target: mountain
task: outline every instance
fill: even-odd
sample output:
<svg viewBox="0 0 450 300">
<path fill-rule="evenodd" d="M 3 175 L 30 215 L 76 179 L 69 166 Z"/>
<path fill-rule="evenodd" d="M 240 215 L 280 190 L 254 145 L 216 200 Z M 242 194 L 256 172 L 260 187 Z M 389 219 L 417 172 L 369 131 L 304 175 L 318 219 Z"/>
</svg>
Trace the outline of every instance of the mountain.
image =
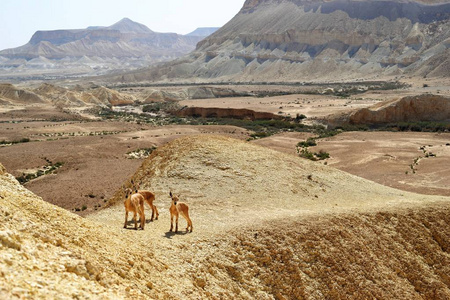
<svg viewBox="0 0 450 300">
<path fill-rule="evenodd" d="M 198 28 L 192 32 L 187 34 L 186 36 L 204 36 L 202 37 L 208 36 L 212 34 L 218 30 L 220 28 L 216 27 L 202 27 Z"/>
<path fill-rule="evenodd" d="M 37 31 L 26 45 L 11 49 L 0 51 L 0 75 L 17 73 L 21 76 L 41 74 L 56 75 L 88 75 L 102 74 L 116 69 L 127 70 L 148 66 L 155 63 L 174 59 L 192 51 L 198 42 L 205 37 L 200 34 L 185 36 L 174 33 L 160 33 L 154 32 L 144 25 L 140 24 L 129 19 L 125 18 L 120 21 L 108 27 L 92 26 L 85 29 Z M 39 60 L 36 64 L 35 58 Z M 90 62 L 85 62 L 86 58 Z M 21 59 L 21 63 L 16 62 Z"/>
<path fill-rule="evenodd" d="M 196 51 L 185 57 L 161 67 L 131 74 L 123 78 L 131 80 L 163 80 L 169 78 L 187 79 L 194 77 L 204 80 L 259 81 L 297 81 L 351 79 L 408 76 L 450 76 L 448 70 L 450 66 L 450 1 L 358 0 L 329 0 L 325 1 L 297 0 L 247 0 L 240 11 L 235 17 L 209 37 L 198 43 Z"/>
</svg>

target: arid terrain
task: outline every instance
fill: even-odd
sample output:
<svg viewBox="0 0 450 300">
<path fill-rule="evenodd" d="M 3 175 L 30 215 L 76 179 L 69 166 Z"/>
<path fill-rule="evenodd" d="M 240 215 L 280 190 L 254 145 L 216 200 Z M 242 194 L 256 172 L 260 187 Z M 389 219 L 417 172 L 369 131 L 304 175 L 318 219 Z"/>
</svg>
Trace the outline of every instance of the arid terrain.
<svg viewBox="0 0 450 300">
<path fill-rule="evenodd" d="M 38 31 L 27 45 L 0 53 L 0 64 L 18 63 L 17 74 L 0 76 L 0 290 L 0 299 L 412 299 L 435 300 L 450 299 L 450 88 L 449 73 L 450 29 L 448 0 L 324 1 L 286 0 L 247 0 L 232 20 L 203 40 L 189 54 L 170 61 L 189 50 L 200 37 L 154 33 L 144 25 L 125 19 L 109 27 L 90 27 L 80 30 Z M 150 207 L 145 203 L 145 230 L 134 230 L 131 216 L 125 221 L 124 199 L 136 185 L 155 194 L 159 218 L 151 221 Z M 188 205 L 194 231 L 186 232 L 186 220 L 180 215 L 178 232 L 171 232 L 170 208 L 172 192 Z M 101 49 L 117 65 L 133 71 L 110 74 L 96 64 Z M 161 49 L 152 60 L 145 56 L 165 39 L 174 53 Z M 46 48 L 63 67 L 52 69 L 48 59 L 40 56 Z M 67 71 L 69 61 L 87 68 L 81 75 L 76 67 Z M 161 60 L 171 60 L 150 68 L 133 69 Z M 104 74 L 86 79 L 85 74 Z M 62 78 L 46 77 L 53 72 Z"/>
<path fill-rule="evenodd" d="M 144 232 L 122 229 L 124 212 L 122 207 L 123 189 L 117 190 L 108 207 L 83 219 L 43 201 L 20 186 L 11 176 L 4 173 L 0 176 L 1 226 L 1 275 L 0 294 L 5 298 L 27 297 L 76 298 L 154 298 L 158 299 L 205 298 L 275 299 L 286 298 L 322 299 L 335 298 L 447 299 L 450 295 L 448 280 L 450 261 L 448 253 L 450 197 L 420 195 L 394 189 L 374 183 L 327 166 L 231 138 L 207 135 L 177 139 L 156 150 L 131 177 L 143 187 L 156 191 L 160 219 L 147 223 Z M 193 233 L 169 233 L 169 189 L 180 195 L 189 205 L 194 227 Z M 180 228 L 184 229 L 185 221 L 180 218 Z"/>
<path fill-rule="evenodd" d="M 88 109 L 94 104 L 78 105 L 62 109 L 44 101 L 26 105 L 30 96 L 21 100 L 9 100 L 12 104 L 2 106 L 0 117 L 0 141 L 18 141 L 25 139 L 30 142 L 11 144 L 5 143 L 0 149 L 0 160 L 10 173 L 17 177 L 38 172 L 58 163 L 58 168 L 50 173 L 24 183 L 27 188 L 39 195 L 45 200 L 78 214 L 85 215 L 101 208 L 119 187 L 130 177 L 146 156 L 135 155 L 139 150 L 157 148 L 174 139 L 187 135 L 210 134 L 220 134 L 246 140 L 251 137 L 253 130 L 229 125 L 189 125 L 185 122 L 166 125 L 155 125 L 151 115 L 147 115 L 140 121 L 121 117 L 117 119 L 106 119 Z M 332 155 L 325 163 L 340 169 L 376 182 L 404 190 L 427 194 L 450 195 L 445 179 L 448 175 L 446 166 L 450 158 L 449 148 L 445 145 L 450 142 L 449 133 L 415 133 L 361 132 L 342 133 L 330 138 L 318 139 L 318 145 L 310 149 L 314 151 L 324 150 Z M 433 86 L 439 86 L 440 94 L 448 95 L 441 82 L 429 82 L 429 87 L 411 84 L 409 88 L 397 90 L 371 91 L 345 98 L 330 95 L 293 94 L 265 97 L 244 97 L 193 99 L 177 101 L 179 107 L 188 106 L 219 108 L 248 109 L 259 112 L 268 112 L 284 117 L 294 117 L 300 113 L 308 117 L 301 122 L 308 124 L 316 124 L 330 115 L 345 113 L 408 95 L 420 94 Z M 263 146 L 298 156 L 296 144 L 316 135 L 310 132 L 280 132 L 268 137 L 249 141 Z M 94 103 L 129 103 L 146 97 L 150 93 L 155 94 L 155 88 L 137 88 L 125 90 L 121 87 L 118 92 L 109 92 L 114 98 L 99 98 Z M 279 93 L 284 86 L 230 86 L 237 93 L 251 92 Z M 68 95 L 49 85 L 39 97 L 50 95 L 55 99 Z M 184 95 L 186 87 L 159 88 L 172 95 Z M 116 106 L 115 110 L 128 111 L 142 111 L 142 106 Z M 433 153 L 437 156 L 425 158 L 426 153 Z M 284 88 L 291 93 L 293 88 L 288 86 Z M 19 95 L 27 95 L 22 89 Z M 86 91 L 89 96 L 95 93 Z"/>
</svg>

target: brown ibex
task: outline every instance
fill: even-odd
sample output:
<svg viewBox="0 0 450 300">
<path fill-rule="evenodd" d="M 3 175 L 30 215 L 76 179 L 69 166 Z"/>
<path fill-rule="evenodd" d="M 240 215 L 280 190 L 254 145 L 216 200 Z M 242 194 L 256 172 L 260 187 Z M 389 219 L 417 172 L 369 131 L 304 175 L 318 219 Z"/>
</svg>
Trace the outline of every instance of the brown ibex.
<svg viewBox="0 0 450 300">
<path fill-rule="evenodd" d="M 187 226 L 186 231 L 192 232 L 193 228 L 191 218 L 190 220 L 189 214 L 188 212 L 189 208 L 187 204 L 183 202 L 180 202 L 178 197 L 174 195 L 170 191 L 170 196 L 172 200 L 172 203 L 170 209 L 170 213 L 171 223 L 170 232 L 172 232 L 173 228 L 173 219 L 175 216 L 175 232 L 179 231 L 178 230 L 178 222 L 179 214 L 180 214 L 185 218 L 187 222 Z"/>
<path fill-rule="evenodd" d="M 145 224 L 144 203 L 145 199 L 144 198 L 141 194 L 137 193 L 133 193 L 132 189 L 128 188 L 125 191 L 125 199 L 124 203 L 125 209 L 125 219 L 124 228 L 127 228 L 128 216 L 128 212 L 132 212 L 134 216 L 134 222 L 136 231 L 138 229 L 137 224 L 137 214 L 139 214 L 140 218 L 140 226 L 143 231 L 144 229 Z"/>
<path fill-rule="evenodd" d="M 154 221 L 153 220 L 155 216 L 155 220 L 158 220 L 159 213 L 156 207 L 153 203 L 155 199 L 155 195 L 153 192 L 146 190 L 140 190 L 140 184 L 134 184 L 134 182 L 132 180 L 131 182 L 135 190 L 137 190 L 137 193 L 141 194 L 144 198 L 145 202 L 149 205 L 152 210 L 152 215 L 150 221 Z"/>
</svg>

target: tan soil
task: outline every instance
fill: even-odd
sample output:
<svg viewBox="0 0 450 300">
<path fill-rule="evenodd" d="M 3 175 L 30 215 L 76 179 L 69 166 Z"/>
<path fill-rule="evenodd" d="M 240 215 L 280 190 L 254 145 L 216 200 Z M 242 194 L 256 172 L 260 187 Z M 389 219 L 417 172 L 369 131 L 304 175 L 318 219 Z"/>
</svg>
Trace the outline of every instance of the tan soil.
<svg viewBox="0 0 450 300">
<path fill-rule="evenodd" d="M 219 98 L 209 99 L 183 100 L 178 103 L 182 106 L 205 107 L 232 108 L 244 108 L 262 112 L 268 112 L 276 114 L 294 117 L 298 114 L 303 114 L 310 118 L 322 118 L 333 112 L 348 112 L 356 108 L 361 108 L 370 106 L 380 101 L 379 98 L 370 98 L 362 100 L 350 99 L 344 99 L 335 97 L 314 95 L 286 95 L 284 96 L 278 96 L 262 98 L 252 97 Z"/>
<path fill-rule="evenodd" d="M 447 182 L 450 177 L 450 170 L 446 166 L 450 165 L 450 138 L 450 133 L 389 132 L 365 132 L 345 132 L 333 137 L 317 140 L 317 146 L 310 147 L 308 151 L 315 152 L 322 150 L 329 153 L 331 158 L 318 163 L 325 163 L 341 170 L 373 181 L 381 184 L 402 190 L 425 194 L 450 196 L 450 187 Z M 285 133 L 264 138 L 253 142 L 269 148 L 296 155 L 296 144 L 307 139 L 311 135 L 307 134 Z M 426 158 L 426 153 L 432 152 L 436 157 L 430 156 Z M 418 164 L 413 163 L 419 157 Z M 414 165 L 414 174 L 410 165 Z M 420 149 L 424 146 L 425 151 Z"/>
</svg>

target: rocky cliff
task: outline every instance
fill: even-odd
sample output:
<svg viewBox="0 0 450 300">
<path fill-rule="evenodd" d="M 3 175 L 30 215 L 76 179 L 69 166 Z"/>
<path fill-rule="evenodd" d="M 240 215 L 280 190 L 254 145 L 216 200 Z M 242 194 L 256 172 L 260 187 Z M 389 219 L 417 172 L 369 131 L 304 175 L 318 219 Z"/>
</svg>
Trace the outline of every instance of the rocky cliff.
<svg viewBox="0 0 450 300">
<path fill-rule="evenodd" d="M 281 119 L 282 117 L 271 113 L 263 112 L 257 112 L 252 110 L 246 109 L 219 108 L 192 107 L 186 107 L 177 112 L 177 116 L 187 116 L 207 118 L 231 118 L 236 119 L 259 120 L 264 120 Z"/>
<path fill-rule="evenodd" d="M 406 74 L 421 76 L 449 76 L 448 70 L 450 53 L 450 1 L 403 1 L 399 0 L 373 1 L 334 0 L 326 1 L 284 0 L 248 0 L 236 16 L 216 32 L 199 43 L 195 52 L 184 59 L 170 64 L 163 70 L 152 70 L 134 74 L 131 78 L 140 79 L 190 78 L 195 77 L 242 81 L 255 80 L 261 81 L 306 80 L 321 79 L 325 80 L 371 78 L 382 76 L 399 76 Z"/>
<path fill-rule="evenodd" d="M 418 122 L 422 121 L 445 122 L 450 122 L 450 98 L 436 95 L 426 94 L 428 95 L 410 96 L 401 98 L 380 103 L 371 107 L 357 110 L 348 114 L 337 116 L 331 116 L 328 121 L 331 125 L 354 124 L 383 124 L 403 122 Z"/>
</svg>

